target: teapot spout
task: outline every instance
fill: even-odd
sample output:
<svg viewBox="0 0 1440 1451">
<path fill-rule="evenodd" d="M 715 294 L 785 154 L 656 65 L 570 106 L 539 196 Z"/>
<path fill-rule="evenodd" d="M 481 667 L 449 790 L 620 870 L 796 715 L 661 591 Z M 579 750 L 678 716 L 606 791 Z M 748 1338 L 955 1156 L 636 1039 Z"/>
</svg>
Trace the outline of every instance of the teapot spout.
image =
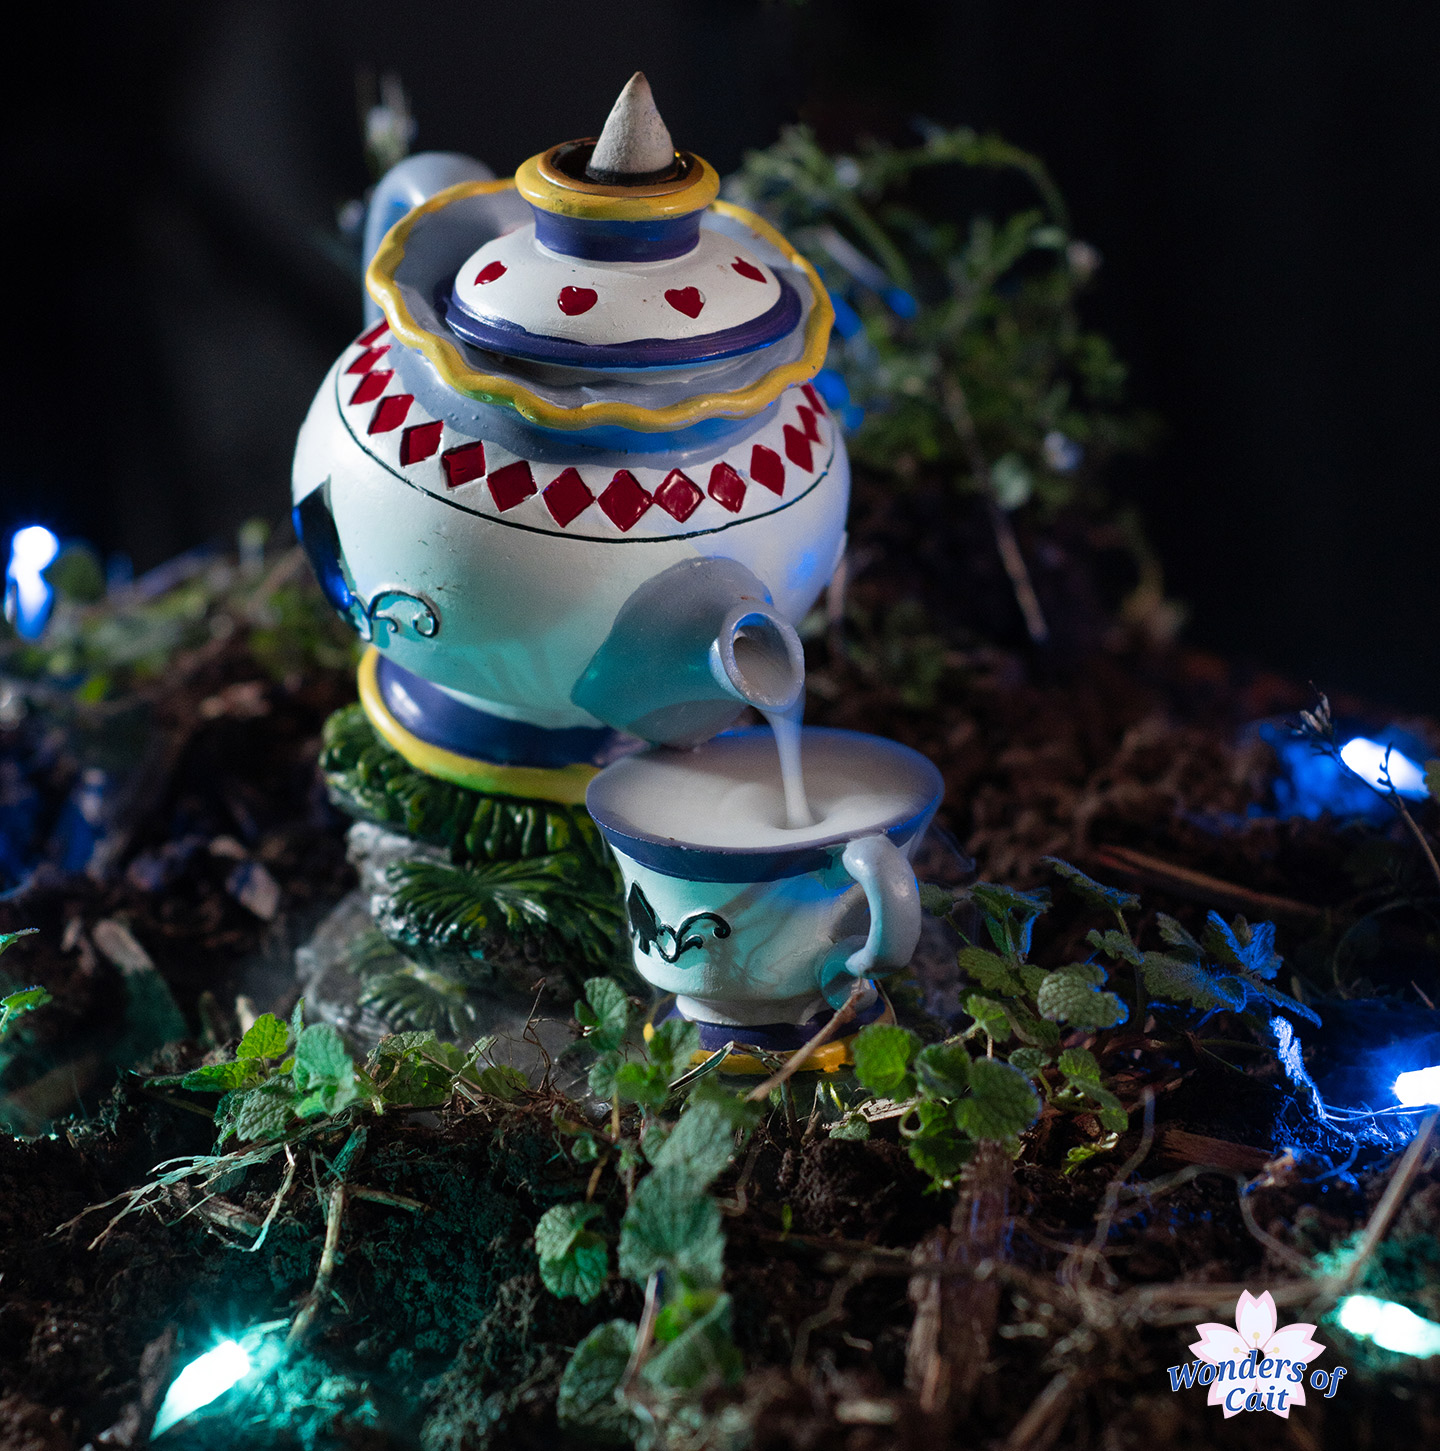
<svg viewBox="0 0 1440 1451">
<path fill-rule="evenodd" d="M 725 557 L 684 560 L 642 584 L 623 605 L 610 632 L 588 664 L 572 692 L 571 701 L 602 722 L 648 741 L 675 746 L 695 745 L 731 725 L 747 704 L 769 715 L 791 712 L 804 692 L 804 651 L 792 625 L 775 607 L 764 584 L 746 567 Z"/>
</svg>

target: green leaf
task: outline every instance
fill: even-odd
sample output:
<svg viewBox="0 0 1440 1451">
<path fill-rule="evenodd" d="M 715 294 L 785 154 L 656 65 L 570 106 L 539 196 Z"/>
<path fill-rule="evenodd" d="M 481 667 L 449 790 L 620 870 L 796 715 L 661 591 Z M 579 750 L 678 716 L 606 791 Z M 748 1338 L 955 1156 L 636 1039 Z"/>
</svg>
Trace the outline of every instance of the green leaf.
<svg viewBox="0 0 1440 1451">
<path fill-rule="evenodd" d="M 1274 950 L 1275 926 L 1271 923 L 1263 922 L 1251 926 L 1241 915 L 1229 926 L 1217 913 L 1211 910 L 1207 916 L 1205 943 L 1222 964 L 1247 971 L 1262 979 L 1272 980 L 1277 974 L 1284 960 Z"/>
<path fill-rule="evenodd" d="M 474 1082 L 484 1093 L 503 1102 L 512 1102 L 529 1089 L 529 1080 L 524 1073 L 510 1065 L 493 1065 L 475 1073 Z"/>
<path fill-rule="evenodd" d="M 1119 912 L 1138 910 L 1141 904 L 1138 896 L 1118 889 L 1107 887 L 1093 879 L 1079 869 L 1057 857 L 1042 857 L 1043 862 L 1048 865 L 1067 882 L 1071 889 L 1091 905 L 1099 909 Z"/>
<path fill-rule="evenodd" d="M 1100 986 L 1104 981 L 1103 970 L 1090 964 L 1074 964 L 1047 974 L 1037 995 L 1037 1005 L 1042 1017 L 1074 1027 L 1096 1029 L 1112 1027 L 1124 1022 L 1128 1016 L 1128 1008 L 1115 994 L 1101 991 Z"/>
<path fill-rule="evenodd" d="M 243 1141 L 269 1141 L 283 1137 L 292 1115 L 288 1095 L 278 1086 L 269 1084 L 235 1094 L 233 1102 L 233 1127 L 237 1137 Z"/>
<path fill-rule="evenodd" d="M 656 1027 L 646 1047 L 647 1057 L 668 1081 L 679 1076 L 691 1067 L 691 1059 L 700 1049 L 699 1029 L 694 1023 L 677 1016 L 665 1020 Z"/>
<path fill-rule="evenodd" d="M 1103 932 L 1093 929 L 1087 933 L 1086 941 L 1097 950 L 1113 960 L 1124 961 L 1137 966 L 1142 962 L 1142 955 L 1128 934 L 1112 929 Z"/>
<path fill-rule="evenodd" d="M 622 986 L 611 978 L 597 977 L 585 981 L 586 1001 L 576 1004 L 576 1018 L 588 1030 L 587 1039 L 597 1052 L 603 1053 L 619 1049 L 624 1043 L 629 1031 L 631 1008 Z"/>
<path fill-rule="evenodd" d="M 1024 1073 L 1000 1060 L 980 1058 L 973 1061 L 970 1068 L 971 1093 L 956 1106 L 956 1122 L 973 1139 L 1002 1140 L 1016 1137 L 1034 1122 L 1040 1111 L 1040 1102 L 1030 1081 Z"/>
<path fill-rule="evenodd" d="M 182 1075 L 179 1080 L 181 1087 L 195 1091 L 224 1093 L 243 1087 L 260 1077 L 254 1062 L 236 1060 L 201 1067 Z"/>
<path fill-rule="evenodd" d="M 1302 1018 L 1318 1026 L 1321 1024 L 1321 1018 L 1312 1009 L 1267 982 L 1260 981 L 1247 975 L 1242 981 L 1250 994 L 1263 1000 L 1291 1015 Z"/>
<path fill-rule="evenodd" d="M 1004 1005 L 980 994 L 968 994 L 963 1001 L 964 1010 L 989 1037 L 1003 1041 L 1010 1036 L 1011 1024 Z"/>
<path fill-rule="evenodd" d="M 656 1109 L 663 1107 L 670 1095 L 668 1075 L 659 1068 L 651 1064 L 625 1063 L 616 1070 L 614 1077 L 615 1092 L 622 1101 L 635 1103 L 645 1108 Z"/>
<path fill-rule="evenodd" d="M 1025 1046 L 1016 1049 L 1009 1054 L 1008 1060 L 1011 1065 L 1032 1078 L 1039 1078 L 1044 1067 L 1048 1061 L 1048 1055 L 1040 1048 Z"/>
<path fill-rule="evenodd" d="M 1177 919 L 1162 913 L 1157 915 L 1157 923 L 1163 941 L 1173 949 L 1172 955 L 1197 963 L 1204 959 L 1204 950 L 1200 944 Z"/>
<path fill-rule="evenodd" d="M 958 964 L 970 979 L 987 990 L 1011 996 L 1019 996 L 1024 990 L 1023 980 L 1013 966 L 1004 958 L 991 951 L 975 946 L 968 946 L 959 950 L 957 957 Z"/>
<path fill-rule="evenodd" d="M 846 1141 L 865 1141 L 871 1137 L 871 1125 L 861 1114 L 851 1114 L 832 1125 L 829 1130 L 829 1138 Z"/>
<path fill-rule="evenodd" d="M 0 999 L 0 1008 L 6 1015 L 15 1016 L 42 1007 L 53 1000 L 50 994 L 44 987 L 36 986 L 16 991 Z M 12 940 L 21 934 L 8 934 Z"/>
<path fill-rule="evenodd" d="M 643 1285 L 654 1270 L 664 1268 L 676 1271 L 696 1283 L 717 1285 L 723 1272 L 724 1239 L 719 1207 L 698 1188 L 695 1179 L 685 1168 L 669 1167 L 652 1171 L 637 1187 L 622 1222 L 619 1244 L 620 1273 Z"/>
<path fill-rule="evenodd" d="M 1424 780 L 1430 795 L 1436 803 L 1440 805 L 1440 758 L 1426 763 Z"/>
<path fill-rule="evenodd" d="M 608 1249 L 602 1237 L 584 1227 L 602 1212 L 601 1206 L 591 1203 L 572 1203 L 553 1207 L 542 1216 L 535 1230 L 535 1243 L 541 1277 L 547 1288 L 559 1297 L 574 1297 L 587 1304 L 599 1295 L 608 1277 Z"/>
<path fill-rule="evenodd" d="M 289 1031 L 285 1023 L 268 1012 L 259 1016 L 243 1037 L 237 1049 L 237 1059 L 261 1059 L 278 1058 L 284 1055 L 289 1042 Z"/>
<path fill-rule="evenodd" d="M 336 1084 L 353 1079 L 354 1064 L 337 1029 L 329 1024 L 321 1023 L 305 1028 L 300 1035 L 296 1046 L 294 1072 L 297 1086 L 304 1089 L 316 1084 Z"/>
<path fill-rule="evenodd" d="M 1079 1048 L 1070 1048 L 1060 1054 L 1057 1065 L 1061 1073 L 1072 1079 L 1081 1079 L 1097 1083 L 1101 1082 L 1101 1071 L 1098 1061 L 1093 1053 L 1087 1049 Z"/>
<path fill-rule="evenodd" d="M 1222 1009 L 1236 1012 L 1243 1008 L 1246 994 L 1240 980 L 1234 977 L 1219 977 L 1196 960 L 1148 951 L 1143 957 L 1141 977 L 1150 997 L 1169 1002 L 1187 1004 L 1203 1012 Z"/>
<path fill-rule="evenodd" d="M 736 1119 L 720 1101 L 708 1100 L 689 1105 L 661 1147 L 650 1156 L 656 1170 L 672 1169 L 690 1176 L 698 1191 L 707 1188 L 729 1164 L 736 1148 Z"/>
<path fill-rule="evenodd" d="M 26 928 L 6 933 L 0 933 L 0 954 L 9 949 L 16 941 L 25 936 L 37 934 L 39 929 L 33 928 Z"/>
<path fill-rule="evenodd" d="M 896 1024 L 876 1024 L 867 1025 L 854 1039 L 851 1047 L 857 1080 L 865 1087 L 882 1096 L 893 1096 L 907 1083 L 909 1063 L 920 1047 L 920 1040 L 913 1032 Z"/>
<path fill-rule="evenodd" d="M 961 1097 L 969 1087 L 970 1055 L 960 1043 L 939 1043 L 925 1047 L 916 1057 L 914 1067 L 917 1080 L 922 1090 L 932 1097 L 954 1099 Z"/>
<path fill-rule="evenodd" d="M 912 1161 L 940 1187 L 949 1187 L 973 1155 L 975 1143 L 958 1128 L 956 1111 L 959 1107 L 946 1102 L 923 1099 L 916 1107 L 917 1129 L 904 1131 L 907 1149 Z"/>
<path fill-rule="evenodd" d="M 735 1383 L 743 1374 L 743 1361 L 731 1335 L 731 1304 L 729 1295 L 719 1294 L 710 1309 L 652 1355 L 646 1362 L 642 1374 L 651 1384 L 674 1390 L 692 1391 L 709 1382 Z"/>
<path fill-rule="evenodd" d="M 941 918 L 948 916 L 954 904 L 954 895 L 951 890 L 929 883 L 920 883 L 919 893 L 922 910 L 930 915 Z"/>
<path fill-rule="evenodd" d="M 616 1393 L 635 1347 L 636 1326 L 621 1320 L 612 1320 L 591 1331 L 577 1347 L 560 1378 L 556 1403 L 556 1417 L 561 1429 L 577 1432 L 604 1444 L 631 1445 L 638 1423 L 630 1411 L 616 1399 Z"/>
<path fill-rule="evenodd" d="M 1061 1032 L 1057 1025 L 1038 1017 L 1019 999 L 1007 999 L 1002 1004 L 1010 1029 L 1022 1043 L 1036 1048 L 1051 1049 L 1057 1046 L 1060 1040 Z M 1036 969 L 1034 992 L 1037 992 L 1045 976 L 1044 970 Z"/>
<path fill-rule="evenodd" d="M 1028 894 L 999 884 L 980 882 L 970 887 L 967 894 L 970 901 L 982 912 L 987 931 L 996 947 L 1009 958 L 1018 959 L 1028 955 L 1035 920 L 1050 908 L 1049 892 L 1042 889 Z"/>
<path fill-rule="evenodd" d="M 601 1055 L 591 1067 L 588 1074 L 587 1085 L 590 1093 L 599 1100 L 609 1102 L 615 1098 L 617 1091 L 617 1074 L 624 1061 L 619 1051 L 610 1051 Z"/>
</svg>

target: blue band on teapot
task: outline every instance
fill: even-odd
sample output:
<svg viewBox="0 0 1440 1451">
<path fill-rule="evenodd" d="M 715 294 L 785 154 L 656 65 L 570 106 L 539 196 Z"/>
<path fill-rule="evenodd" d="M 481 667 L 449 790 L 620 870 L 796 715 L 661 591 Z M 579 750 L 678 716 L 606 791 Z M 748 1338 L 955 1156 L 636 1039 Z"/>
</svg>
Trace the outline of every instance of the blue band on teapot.
<svg viewBox="0 0 1440 1451">
<path fill-rule="evenodd" d="M 531 723 L 499 717 L 457 701 L 441 689 L 382 655 L 376 665 L 376 680 L 383 702 L 398 722 L 423 742 L 457 754 L 498 764 L 552 769 L 580 762 L 594 763 L 616 735 L 607 727 L 546 728 Z"/>
<path fill-rule="evenodd" d="M 721 1024 L 691 1019 L 698 1030 L 701 1050 L 705 1052 L 715 1052 L 732 1042 L 768 1052 L 789 1053 L 804 1047 L 834 1015 L 830 1010 L 797 1024 L 780 1023 L 757 1025 Z M 889 1006 L 884 997 L 877 993 L 872 1002 L 856 1011 L 851 1023 L 845 1030 L 848 1035 L 881 1018 L 888 1012 Z M 673 1006 L 661 1021 L 684 1016 Z"/>
<path fill-rule="evenodd" d="M 537 241 L 552 251 L 589 260 L 648 262 L 675 258 L 692 250 L 698 239 L 703 209 L 685 215 L 639 220 L 589 219 L 562 215 L 533 206 Z"/>
</svg>

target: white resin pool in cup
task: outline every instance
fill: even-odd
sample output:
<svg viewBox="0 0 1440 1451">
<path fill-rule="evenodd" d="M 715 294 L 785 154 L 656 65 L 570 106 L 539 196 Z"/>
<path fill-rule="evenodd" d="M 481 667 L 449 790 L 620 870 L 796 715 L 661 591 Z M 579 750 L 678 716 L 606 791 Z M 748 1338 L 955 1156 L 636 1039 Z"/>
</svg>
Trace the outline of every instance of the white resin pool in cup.
<svg viewBox="0 0 1440 1451">
<path fill-rule="evenodd" d="M 586 805 L 620 862 L 637 970 L 659 991 L 676 994 L 678 1011 L 700 1024 L 702 1047 L 717 1048 L 730 1039 L 782 1051 L 802 1044 L 809 1026 L 847 998 L 855 981 L 906 966 L 918 942 L 921 914 L 911 856 L 941 801 L 944 783 L 932 762 L 897 742 L 849 731 L 807 728 L 800 732 L 804 779 L 814 824 L 790 827 L 774 734 L 764 727 L 725 734 L 691 750 L 659 748 L 620 760 L 602 771 L 589 786 Z"/>
</svg>

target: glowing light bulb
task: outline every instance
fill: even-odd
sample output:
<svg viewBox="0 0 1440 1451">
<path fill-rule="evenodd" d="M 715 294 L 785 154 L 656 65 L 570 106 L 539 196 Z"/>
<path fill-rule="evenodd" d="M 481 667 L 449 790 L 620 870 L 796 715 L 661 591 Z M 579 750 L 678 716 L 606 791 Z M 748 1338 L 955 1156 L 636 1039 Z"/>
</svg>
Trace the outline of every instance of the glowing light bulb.
<svg viewBox="0 0 1440 1451">
<path fill-rule="evenodd" d="M 174 1425 L 211 1403 L 245 1377 L 251 1371 L 251 1357 L 237 1341 L 226 1339 L 185 1366 L 169 1387 L 150 1436 L 157 1437 Z"/>
<path fill-rule="evenodd" d="M 1400 1104 L 1406 1107 L 1414 1107 L 1434 1104 L 1440 1106 L 1440 1065 L 1400 1073 L 1393 1084 L 1393 1091 Z"/>
<path fill-rule="evenodd" d="M 43 577 L 43 572 L 60 553 L 60 540 L 52 531 L 40 524 L 18 529 L 12 537 L 10 558 L 6 573 L 6 613 L 22 638 L 36 638 L 43 629 L 53 597 L 53 589 Z"/>
<path fill-rule="evenodd" d="M 1342 1327 L 1353 1335 L 1370 1340 L 1380 1348 L 1421 1358 L 1440 1354 L 1440 1325 L 1422 1317 L 1400 1304 L 1364 1295 L 1348 1296 L 1340 1302 L 1337 1318 Z"/>
<path fill-rule="evenodd" d="M 1385 789 L 1384 775 L 1388 761 L 1389 781 L 1399 795 L 1416 799 L 1422 799 L 1428 794 L 1422 768 L 1399 750 L 1363 737 L 1354 737 L 1341 748 L 1340 755 L 1343 763 L 1364 780 L 1380 789 Z"/>
</svg>

